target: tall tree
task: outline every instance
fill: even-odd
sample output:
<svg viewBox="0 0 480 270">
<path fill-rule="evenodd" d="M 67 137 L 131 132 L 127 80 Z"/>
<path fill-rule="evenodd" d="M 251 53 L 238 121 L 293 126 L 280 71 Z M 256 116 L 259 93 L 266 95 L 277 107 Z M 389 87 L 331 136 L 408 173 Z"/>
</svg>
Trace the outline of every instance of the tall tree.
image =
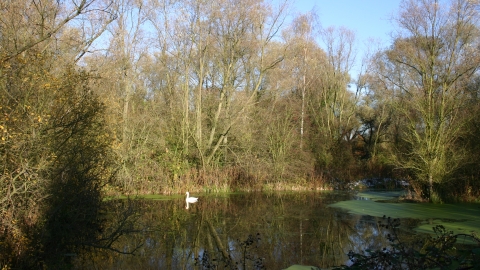
<svg viewBox="0 0 480 270">
<path fill-rule="evenodd" d="M 401 10 L 396 20 L 399 27 L 398 34 L 390 50 L 385 51 L 378 64 L 378 80 L 389 86 L 390 94 L 396 98 L 396 113 L 405 119 L 406 125 L 401 135 L 406 145 L 398 150 L 396 157 L 397 165 L 412 171 L 418 180 L 428 184 L 427 197 L 431 199 L 435 197 L 434 184 L 444 182 L 450 173 L 464 163 L 465 149 L 458 146 L 457 141 L 465 131 L 465 114 L 461 113 L 463 103 L 465 99 L 465 86 L 479 68 L 480 62 L 479 42 L 478 19 L 478 1 L 456 0 L 447 5 L 437 0 L 425 0 L 417 1 L 409 0 L 402 3 Z"/>
<path fill-rule="evenodd" d="M 53 229 L 47 219 L 51 217 L 56 225 L 63 222 L 82 223 L 86 221 L 92 230 L 84 235 L 95 235 L 94 228 L 99 228 L 100 223 L 92 224 L 86 219 L 96 220 L 101 200 L 101 185 L 110 173 L 107 165 L 110 161 L 109 144 L 104 138 L 107 131 L 102 124 L 101 105 L 88 87 L 93 82 L 88 74 L 77 70 L 75 64 L 112 19 L 108 1 L 48 1 L 13 0 L 1 2 L 0 7 L 0 127 L 2 131 L 0 143 L 0 231 L 0 261 L 10 264 L 15 268 L 44 268 L 49 262 L 50 251 L 54 251 L 58 263 L 67 250 L 60 247 L 60 242 L 72 240 L 85 233 L 77 231 L 49 246 L 53 250 L 47 251 L 49 229 Z M 56 195 L 73 187 L 69 181 L 77 178 L 78 187 L 69 199 L 75 201 L 72 205 L 64 200 L 55 201 Z M 95 16 L 101 27 L 82 32 L 81 22 Z M 83 213 L 68 221 L 56 217 L 79 211 Z M 49 206 L 56 213 L 48 213 Z M 82 210 L 74 208 L 81 205 Z"/>
<path fill-rule="evenodd" d="M 326 49 L 324 62 L 318 70 L 308 101 L 309 114 L 313 122 L 312 127 L 314 128 L 316 136 L 313 146 L 320 167 L 327 168 L 331 166 L 333 162 L 338 163 L 341 168 L 345 166 L 344 162 L 338 157 L 333 158 L 340 150 L 345 151 L 341 156 L 346 159 L 351 156 L 347 142 L 351 140 L 355 131 L 358 126 L 355 116 L 356 107 L 358 102 L 358 94 L 349 90 L 350 74 L 356 56 L 355 51 L 356 42 L 354 33 L 347 29 L 330 27 L 321 30 L 321 34 L 322 40 Z"/>
<path fill-rule="evenodd" d="M 318 64 L 316 61 L 321 61 L 321 59 L 315 59 L 315 50 L 319 50 L 318 49 L 314 41 L 315 23 L 317 17 L 312 11 L 308 13 L 300 15 L 294 19 L 291 26 L 290 29 L 284 32 L 284 36 L 286 39 L 286 43 L 290 45 L 292 54 L 291 56 L 296 65 L 293 69 L 293 78 L 296 83 L 295 89 L 300 92 L 301 100 L 300 122 L 299 126 L 300 136 L 299 145 L 301 150 L 303 146 L 305 128 L 306 106 L 306 100 L 307 88 L 311 82 L 311 76 L 307 77 L 307 73 L 313 73 Z"/>
<path fill-rule="evenodd" d="M 141 95 L 145 96 L 144 84 L 140 79 L 140 61 L 145 57 L 148 44 L 145 34 L 145 18 L 146 1 L 119 0 L 112 3 L 111 8 L 117 19 L 107 26 L 105 34 L 101 37 L 102 43 L 97 45 L 100 50 L 84 58 L 84 63 L 89 69 L 94 71 L 103 78 L 95 86 L 95 90 L 108 106 L 106 112 L 108 121 L 112 128 L 116 130 L 115 136 L 116 142 L 116 152 L 120 158 L 122 169 L 120 179 L 124 188 L 132 183 L 135 159 L 139 145 L 143 142 L 145 127 L 141 125 L 141 121 L 131 121 L 136 118 L 134 109 L 135 97 Z"/>
<path fill-rule="evenodd" d="M 207 88 L 217 92 L 218 98 L 215 103 L 207 133 L 208 137 L 205 148 L 205 164 L 211 163 L 221 146 L 226 146 L 228 135 L 232 127 L 247 113 L 250 106 L 254 104 L 264 81 L 266 73 L 277 65 L 282 59 L 281 54 L 272 59 L 267 57 L 267 53 L 274 37 L 278 32 L 282 24 L 285 11 L 283 4 L 278 11 L 273 11 L 269 5 L 255 0 L 238 2 L 234 0 L 229 0 L 224 3 L 221 8 L 214 12 L 213 29 L 215 36 L 215 44 L 218 55 L 212 60 L 208 78 Z"/>
</svg>

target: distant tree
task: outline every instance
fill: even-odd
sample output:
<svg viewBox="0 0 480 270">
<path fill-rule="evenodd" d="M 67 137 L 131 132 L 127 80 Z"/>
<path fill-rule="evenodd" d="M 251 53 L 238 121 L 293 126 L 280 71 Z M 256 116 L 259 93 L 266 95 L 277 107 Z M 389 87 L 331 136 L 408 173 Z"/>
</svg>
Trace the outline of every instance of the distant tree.
<svg viewBox="0 0 480 270">
<path fill-rule="evenodd" d="M 319 68 L 315 82 L 312 82 L 312 87 L 308 104 L 310 116 L 313 122 L 314 133 L 316 137 L 313 143 L 316 154 L 318 158 L 318 165 L 323 168 L 341 172 L 342 177 L 348 178 L 346 172 L 349 166 L 354 164 L 351 149 L 350 141 L 352 140 L 359 125 L 356 114 L 359 97 L 358 93 L 349 89 L 351 78 L 350 74 L 356 55 L 355 51 L 356 41 L 354 33 L 346 28 L 338 28 L 330 27 L 321 31 L 321 37 L 326 49 L 326 64 Z"/>
</svg>

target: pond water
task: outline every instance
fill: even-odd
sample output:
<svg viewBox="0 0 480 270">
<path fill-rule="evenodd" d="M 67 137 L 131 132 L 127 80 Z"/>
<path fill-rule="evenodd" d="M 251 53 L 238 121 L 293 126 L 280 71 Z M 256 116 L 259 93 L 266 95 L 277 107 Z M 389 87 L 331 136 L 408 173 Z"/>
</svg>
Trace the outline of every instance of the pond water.
<svg viewBox="0 0 480 270">
<path fill-rule="evenodd" d="M 99 253 L 93 254 L 78 264 L 80 269 L 204 269 L 198 266 L 216 265 L 222 270 L 227 255 L 240 269 L 255 269 L 255 264 L 260 262 L 268 269 L 283 269 L 295 264 L 310 265 L 325 268 L 349 263 L 347 253 L 351 250 L 358 252 L 368 249 L 378 249 L 389 244 L 384 237 L 385 231 L 378 226 L 378 218 L 366 213 L 360 213 L 340 204 L 349 202 L 362 208 L 365 200 L 357 200 L 353 194 L 338 192 L 297 192 L 293 193 L 248 193 L 205 195 L 199 194 L 199 202 L 189 205 L 187 210 L 184 196 L 161 200 L 145 199 L 131 201 L 137 213 L 137 225 L 144 229 L 139 232 L 125 235 L 119 238 L 115 248 L 128 252 L 138 248 L 133 256 L 108 253 Z M 419 225 L 419 222 L 410 222 L 411 227 Z M 479 207 L 476 215 L 480 216 Z"/>
</svg>

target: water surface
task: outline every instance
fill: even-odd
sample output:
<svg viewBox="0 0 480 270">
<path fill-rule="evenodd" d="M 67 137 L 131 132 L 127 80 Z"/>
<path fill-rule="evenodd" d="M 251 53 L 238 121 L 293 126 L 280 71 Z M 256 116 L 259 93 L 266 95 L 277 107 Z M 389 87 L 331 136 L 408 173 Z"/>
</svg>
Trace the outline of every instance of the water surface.
<svg viewBox="0 0 480 270">
<path fill-rule="evenodd" d="M 191 194 L 200 198 L 198 203 L 189 205 L 187 210 L 184 196 L 166 200 L 142 199 L 133 202 L 138 214 L 138 222 L 144 229 L 138 233 L 126 235 L 119 239 L 116 248 L 128 252 L 139 246 L 135 256 L 125 255 L 95 254 L 78 266 L 82 268 L 113 269 L 200 269 L 198 259 L 203 259 L 203 264 L 212 263 L 222 269 L 226 256 L 230 256 L 233 263 L 237 263 L 239 269 L 255 269 L 255 263 L 261 262 L 267 269 L 283 269 L 295 264 L 309 265 L 325 268 L 349 263 L 346 253 L 350 250 L 358 252 L 367 249 L 376 249 L 389 245 L 383 236 L 385 232 L 378 227 L 379 218 L 363 213 L 351 213 L 340 207 L 329 207 L 329 205 L 338 205 L 348 201 L 363 206 L 361 201 L 351 201 L 356 198 L 351 194 L 339 192 L 297 192 L 293 193 L 248 193 L 208 195 Z"/>
</svg>

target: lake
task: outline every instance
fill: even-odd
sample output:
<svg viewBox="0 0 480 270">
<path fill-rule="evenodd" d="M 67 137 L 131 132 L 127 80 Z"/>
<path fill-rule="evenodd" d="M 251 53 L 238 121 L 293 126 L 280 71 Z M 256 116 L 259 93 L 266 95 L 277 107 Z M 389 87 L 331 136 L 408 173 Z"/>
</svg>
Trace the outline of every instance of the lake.
<svg viewBox="0 0 480 270">
<path fill-rule="evenodd" d="M 378 222 L 383 215 L 395 215 L 394 208 L 402 204 L 402 209 L 403 235 L 412 236 L 417 232 L 412 230 L 437 220 L 431 217 L 419 218 L 418 216 L 408 217 L 408 206 L 417 216 L 422 210 L 418 207 L 425 207 L 426 211 L 432 212 L 432 205 L 375 202 L 375 194 L 379 194 L 381 199 L 392 194 L 385 193 L 366 193 L 362 196 L 344 192 L 277 192 L 271 193 L 195 194 L 199 198 L 199 202 L 186 206 L 185 197 L 178 196 L 159 199 L 154 198 L 133 200 L 132 204 L 137 214 L 137 225 L 142 231 L 125 235 L 119 239 L 115 247 L 125 252 L 136 250 L 134 255 L 113 254 L 108 252 L 91 254 L 78 262 L 78 269 L 203 269 L 198 266 L 217 266 L 221 270 L 228 258 L 240 269 L 255 269 L 256 265 L 262 265 L 269 269 L 283 269 L 295 264 L 310 265 L 325 268 L 349 263 L 347 253 L 351 250 L 358 252 L 368 249 L 377 249 L 389 245 L 384 236 L 387 232 L 378 227 Z M 480 208 L 477 204 L 471 208 L 470 216 L 455 216 L 447 221 L 456 226 L 460 223 L 480 224 Z M 109 202 L 113 205 L 126 202 L 124 199 Z M 385 208 L 372 207 L 372 203 L 379 205 Z M 367 212 L 371 208 L 373 213 Z"/>
</svg>

